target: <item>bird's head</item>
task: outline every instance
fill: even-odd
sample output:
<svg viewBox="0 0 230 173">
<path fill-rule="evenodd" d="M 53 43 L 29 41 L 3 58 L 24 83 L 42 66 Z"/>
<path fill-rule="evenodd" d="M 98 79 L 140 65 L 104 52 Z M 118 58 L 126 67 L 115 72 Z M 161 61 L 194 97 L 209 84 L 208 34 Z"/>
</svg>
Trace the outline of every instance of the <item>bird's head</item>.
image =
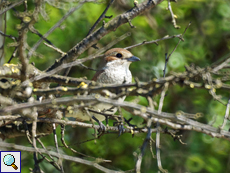
<svg viewBox="0 0 230 173">
<path fill-rule="evenodd" d="M 136 61 L 140 61 L 140 59 L 132 54 L 131 52 L 125 49 L 121 48 L 115 48 L 108 50 L 104 55 L 104 62 L 106 66 L 115 65 L 123 65 L 128 67 L 131 63 Z"/>
<path fill-rule="evenodd" d="M 98 81 L 101 83 L 119 83 L 119 84 L 123 83 L 124 79 L 124 78 L 130 83 L 132 79 L 132 77 L 131 73 L 129 69 L 129 65 L 133 62 L 138 61 L 140 61 L 140 59 L 127 50 L 122 48 L 115 48 L 108 50 L 104 55 L 104 57 L 100 64 L 100 69 L 94 76 L 92 80 L 97 81 Z"/>
</svg>

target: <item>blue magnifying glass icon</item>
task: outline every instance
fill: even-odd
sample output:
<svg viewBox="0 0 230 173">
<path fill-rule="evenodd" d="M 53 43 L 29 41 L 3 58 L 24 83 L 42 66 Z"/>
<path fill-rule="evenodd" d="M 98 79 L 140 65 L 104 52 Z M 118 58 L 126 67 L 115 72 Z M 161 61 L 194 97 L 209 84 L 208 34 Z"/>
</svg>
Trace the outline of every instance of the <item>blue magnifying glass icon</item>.
<svg viewBox="0 0 230 173">
<path fill-rule="evenodd" d="M 4 156 L 3 160 L 4 164 L 8 166 L 12 166 L 16 171 L 18 168 L 14 163 L 15 163 L 15 159 L 13 155 L 9 154 L 8 154 Z"/>
</svg>

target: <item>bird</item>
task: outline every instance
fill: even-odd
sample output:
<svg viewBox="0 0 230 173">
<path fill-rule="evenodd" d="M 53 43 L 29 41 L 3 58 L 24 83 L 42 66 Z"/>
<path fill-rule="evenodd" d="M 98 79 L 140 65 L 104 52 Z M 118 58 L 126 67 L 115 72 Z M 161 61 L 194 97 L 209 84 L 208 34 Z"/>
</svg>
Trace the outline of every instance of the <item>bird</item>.
<svg viewBox="0 0 230 173">
<path fill-rule="evenodd" d="M 100 63 L 100 67 L 101 67 L 95 74 L 92 79 L 92 81 L 94 81 L 100 84 L 128 84 L 132 82 L 132 75 L 130 70 L 129 69 L 130 64 L 133 62 L 140 61 L 140 59 L 132 54 L 131 52 L 125 49 L 121 48 L 113 48 L 105 52 L 105 53 L 103 58 Z M 105 116 L 100 114 L 94 113 L 92 113 L 92 117 L 89 116 L 89 111 L 88 114 L 85 110 L 79 109 L 74 109 L 71 111 L 67 112 L 65 116 L 68 117 L 72 117 L 79 121 L 89 121 L 93 119 L 99 123 L 100 127 L 103 126 L 102 121 L 105 120 Z M 101 103 L 99 103 L 95 105 L 88 109 L 93 110 L 94 110 L 98 112 L 104 112 L 102 113 L 113 115 L 117 110 L 117 108 L 113 107 L 113 105 Z M 122 97 L 118 99 L 120 101 L 124 101 L 125 97 L 125 96 Z"/>
</svg>

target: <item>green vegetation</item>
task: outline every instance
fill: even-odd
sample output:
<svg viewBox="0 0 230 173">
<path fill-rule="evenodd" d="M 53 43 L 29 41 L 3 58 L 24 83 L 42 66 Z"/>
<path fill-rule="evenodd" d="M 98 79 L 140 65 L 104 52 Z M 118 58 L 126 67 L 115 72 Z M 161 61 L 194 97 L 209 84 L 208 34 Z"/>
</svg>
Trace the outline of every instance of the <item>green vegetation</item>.
<svg viewBox="0 0 230 173">
<path fill-rule="evenodd" d="M 222 0 L 205 1 L 201 0 L 193 1 L 178 0 L 177 4 L 171 1 L 173 12 L 177 17 L 176 21 L 181 29 L 174 29 L 170 12 L 166 10 L 168 1 L 164 1 L 146 13 L 135 18 L 131 21 L 135 28 L 131 28 L 128 23 L 121 26 L 101 39 L 97 44 L 100 49 L 124 34 L 130 32 L 130 36 L 117 43 L 114 47 L 127 47 L 145 41 L 149 41 L 175 35 L 182 34 L 191 21 L 191 25 L 185 33 L 184 38 L 170 58 L 167 65 L 166 76 L 170 75 L 174 72 L 185 72 L 185 66 L 193 64 L 202 68 L 207 67 L 228 57 L 230 53 L 230 2 Z M 162 167 L 173 173 L 187 172 L 196 173 L 219 173 L 230 172 L 230 142 L 225 139 L 213 138 L 205 134 L 194 131 L 178 130 L 177 135 L 182 134 L 181 141 L 187 144 L 184 145 L 167 134 L 161 134 L 160 143 Z M 147 133 L 132 134 L 126 133 L 118 137 L 118 133 L 105 134 L 100 139 L 87 141 L 94 138 L 94 129 L 66 126 L 65 137 L 66 143 L 77 151 L 93 158 L 82 156 L 62 147 L 59 152 L 93 161 L 97 158 L 113 161 L 100 165 L 112 170 L 130 170 L 135 168 L 137 157 Z M 207 124 L 212 124 L 217 128 L 222 124 L 227 106 L 214 99 L 207 89 L 199 89 L 176 84 L 167 91 L 162 111 L 172 113 L 179 111 L 193 114 L 200 113 L 204 114 L 197 121 Z M 71 15 L 56 29 L 46 38 L 58 48 L 66 52 L 83 39 L 106 7 L 108 3 L 86 3 Z M 140 81 L 147 82 L 155 78 L 163 77 L 163 70 L 165 63 L 165 53 L 170 54 L 180 39 L 174 38 L 153 44 L 139 46 L 130 50 L 133 54 L 142 60 L 138 63 L 133 63 L 130 68 L 134 77 L 137 77 Z M 33 27 L 43 35 L 58 21 L 62 18 L 72 5 L 76 7 L 77 3 L 59 2 L 60 8 L 47 2 L 54 2 L 48 1 L 44 4 L 43 15 L 39 12 L 38 21 Z M 54 63 L 55 59 L 60 58 L 60 54 L 41 43 L 36 52 L 38 56 L 33 55 L 29 61 L 34 62 L 37 69 L 44 70 Z M 157 159 L 152 157 L 149 145 L 147 145 L 144 154 L 141 169 L 143 173 L 158 172 Z M 95 168 L 74 162 L 63 160 L 64 172 L 101 172 Z M 7 23 L 6 34 L 18 37 L 16 28 L 20 23 L 13 10 L 9 10 L 6 15 Z M 132 8 L 134 4 L 116 0 L 105 15 L 113 15 L 112 19 L 118 15 Z M 95 73 L 80 66 L 74 66 L 69 75 L 73 77 L 86 77 L 90 80 Z M 22 172 L 28 172 L 29 168 L 34 168 L 33 154 L 26 152 L 22 152 Z M 143 128 L 146 124 L 143 119 L 122 109 L 122 114 L 127 119 L 133 117 L 132 123 Z M 5 63 L 9 60 L 14 50 L 12 39 L 6 38 L 5 43 Z M 55 151 L 52 134 L 41 139 L 48 149 Z M 43 160 L 39 165 L 44 172 L 58 172 L 52 165 Z M 143 97 L 128 96 L 127 101 L 137 101 L 140 105 L 148 106 L 148 100 Z M 28 32 L 27 42 L 30 48 L 40 39 L 36 34 Z M 22 145 L 31 146 L 25 137 L 5 140 L 5 141 Z M 216 94 L 222 96 L 221 100 L 227 105 L 229 97 L 229 90 L 217 90 Z M 99 59 L 84 63 L 87 67 L 98 68 Z M 96 52 L 95 48 L 91 47 L 79 57 L 83 58 Z M 58 144 L 63 147 L 61 141 L 60 126 L 57 126 Z M 156 105 L 155 109 L 158 109 L 160 94 L 152 98 Z M 28 11 L 35 9 L 34 1 L 28 1 Z M 18 11 L 23 11 L 24 5 L 14 7 Z M 10 62 L 16 64 L 20 62 L 17 57 Z M 155 143 L 152 143 L 153 153 L 156 153 Z M 229 120 L 224 130 L 228 130 L 230 126 Z M 157 135 L 153 133 L 152 137 L 154 141 Z M 105 17 L 104 22 L 112 20 Z M 112 126 L 112 120 L 108 123 Z M 37 143 L 38 148 L 42 147 Z M 102 21 L 98 26 L 102 26 Z"/>
</svg>

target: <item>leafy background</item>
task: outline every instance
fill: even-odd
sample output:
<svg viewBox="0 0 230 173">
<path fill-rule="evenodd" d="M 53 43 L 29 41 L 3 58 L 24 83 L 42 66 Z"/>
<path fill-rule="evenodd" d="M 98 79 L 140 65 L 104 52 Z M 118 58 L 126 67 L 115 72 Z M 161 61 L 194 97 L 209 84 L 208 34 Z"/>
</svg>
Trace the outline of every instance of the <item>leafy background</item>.
<svg viewBox="0 0 230 173">
<path fill-rule="evenodd" d="M 130 36 L 115 45 L 115 47 L 126 47 L 147 40 L 147 41 L 159 39 L 167 35 L 175 35 L 183 33 L 190 21 L 192 23 L 186 32 L 184 37 L 185 41 L 180 43 L 178 47 L 170 59 L 167 68 L 167 76 L 172 72 L 181 72 L 185 71 L 184 66 L 192 63 L 201 67 L 206 67 L 217 61 L 218 61 L 229 55 L 230 45 L 230 2 L 226 0 L 215 0 L 211 1 L 195 0 L 180 0 L 176 3 L 171 2 L 174 13 L 177 17 L 177 24 L 181 26 L 181 29 L 176 29 L 172 26 L 170 13 L 167 9 L 167 1 L 163 2 L 148 13 L 133 19 L 132 23 L 136 28 L 130 28 L 129 24 L 125 24 L 109 34 L 99 41 L 98 47 L 103 47 L 118 37 L 130 31 Z M 174 141 L 172 137 L 165 134 L 161 134 L 161 156 L 163 168 L 167 169 L 171 172 L 204 172 L 217 173 L 230 172 L 230 144 L 228 140 L 214 138 L 197 132 L 180 131 L 177 133 L 183 135 L 182 140 L 187 145 L 183 145 L 178 141 Z M 118 134 L 110 134 L 102 136 L 100 139 L 83 142 L 93 138 L 93 130 L 79 127 L 66 127 L 65 139 L 68 144 L 80 152 L 90 156 L 112 160 L 112 163 L 104 163 L 102 165 L 112 169 L 129 170 L 134 168 L 136 159 L 146 135 L 147 134 L 137 134 L 133 138 L 131 134 L 124 134 L 118 137 Z M 185 112 L 192 113 L 202 112 L 204 116 L 198 120 L 207 123 L 214 123 L 215 128 L 222 123 L 226 107 L 213 99 L 211 95 L 205 90 L 194 89 L 181 86 L 175 86 L 168 91 L 164 102 L 163 111 L 173 113 L 180 110 Z M 108 3 L 87 3 L 65 20 L 62 25 L 53 32 L 48 38 L 52 43 L 63 51 L 67 51 L 86 36 L 90 28 L 105 8 Z M 134 76 L 139 78 L 142 81 L 147 81 L 157 77 L 162 77 L 165 58 L 165 53 L 169 53 L 173 50 L 179 40 L 175 38 L 170 40 L 160 41 L 158 46 L 154 44 L 140 46 L 132 49 L 131 51 L 135 56 L 142 58 L 140 62 L 132 64 L 130 68 Z M 45 7 L 47 18 L 39 16 L 39 20 L 35 27 L 40 33 L 44 34 L 66 13 L 70 6 L 77 5 L 74 3 L 59 2 L 55 6 L 47 3 Z M 44 57 L 33 56 L 29 62 L 35 62 L 36 67 L 43 70 L 53 63 L 60 55 L 43 44 L 42 43 L 36 51 Z M 157 172 L 157 161 L 152 156 L 148 146 L 145 151 L 142 166 L 142 172 Z M 126 11 L 133 6 L 133 1 L 119 1 L 117 0 L 108 11 L 106 15 L 113 15 L 113 17 Z M 93 168 L 68 161 L 63 162 L 65 172 L 101 172 Z M 7 13 L 7 34 L 17 36 L 15 28 L 20 21 L 14 16 L 13 10 Z M 74 77 L 80 77 L 85 76 L 90 80 L 95 73 L 80 67 L 74 67 L 71 71 L 70 75 Z M 33 167 L 33 158 L 32 153 L 22 152 L 22 172 L 28 172 L 28 167 Z M 11 39 L 6 39 L 5 57 L 6 61 L 10 58 L 14 48 L 10 47 Z M 55 150 L 53 140 L 53 136 L 50 135 L 41 139 L 51 150 Z M 33 33 L 28 33 L 28 44 L 31 46 L 38 41 L 39 37 Z M 7 141 L 30 146 L 25 138 L 8 139 Z M 43 161 L 40 165 L 45 172 L 56 171 L 51 165 Z M 61 148 L 62 151 L 70 155 L 77 156 L 92 160 L 92 158 L 79 155 L 73 153 L 67 149 Z M 141 127 L 143 121 L 138 117 L 133 117 L 132 123 L 137 124 Z M 98 60 L 84 63 L 90 67 L 97 68 Z M 228 101 L 229 92 L 216 92 L 223 95 L 223 100 Z M 96 51 L 91 48 L 81 56 L 82 58 Z M 147 101 L 143 98 L 139 97 L 139 103 L 147 106 Z M 123 110 L 123 115 L 128 118 L 133 116 Z M 29 9 L 34 9 L 34 4 L 29 1 L 28 4 Z M 127 100 L 133 101 L 138 98 L 129 97 Z M 58 126 L 57 133 L 60 139 L 60 128 Z M 24 9 L 22 6 L 15 8 L 19 11 Z M 154 100 L 159 103 L 159 96 L 156 96 Z M 17 63 L 18 59 L 13 59 L 12 63 Z M 153 152 L 155 153 L 155 144 L 153 143 Z M 228 123 L 226 129 L 229 128 L 230 124 Z M 156 134 L 152 134 L 153 140 Z M 61 142 L 59 139 L 59 145 L 62 146 Z M 58 4 L 61 8 L 56 8 Z"/>
</svg>

